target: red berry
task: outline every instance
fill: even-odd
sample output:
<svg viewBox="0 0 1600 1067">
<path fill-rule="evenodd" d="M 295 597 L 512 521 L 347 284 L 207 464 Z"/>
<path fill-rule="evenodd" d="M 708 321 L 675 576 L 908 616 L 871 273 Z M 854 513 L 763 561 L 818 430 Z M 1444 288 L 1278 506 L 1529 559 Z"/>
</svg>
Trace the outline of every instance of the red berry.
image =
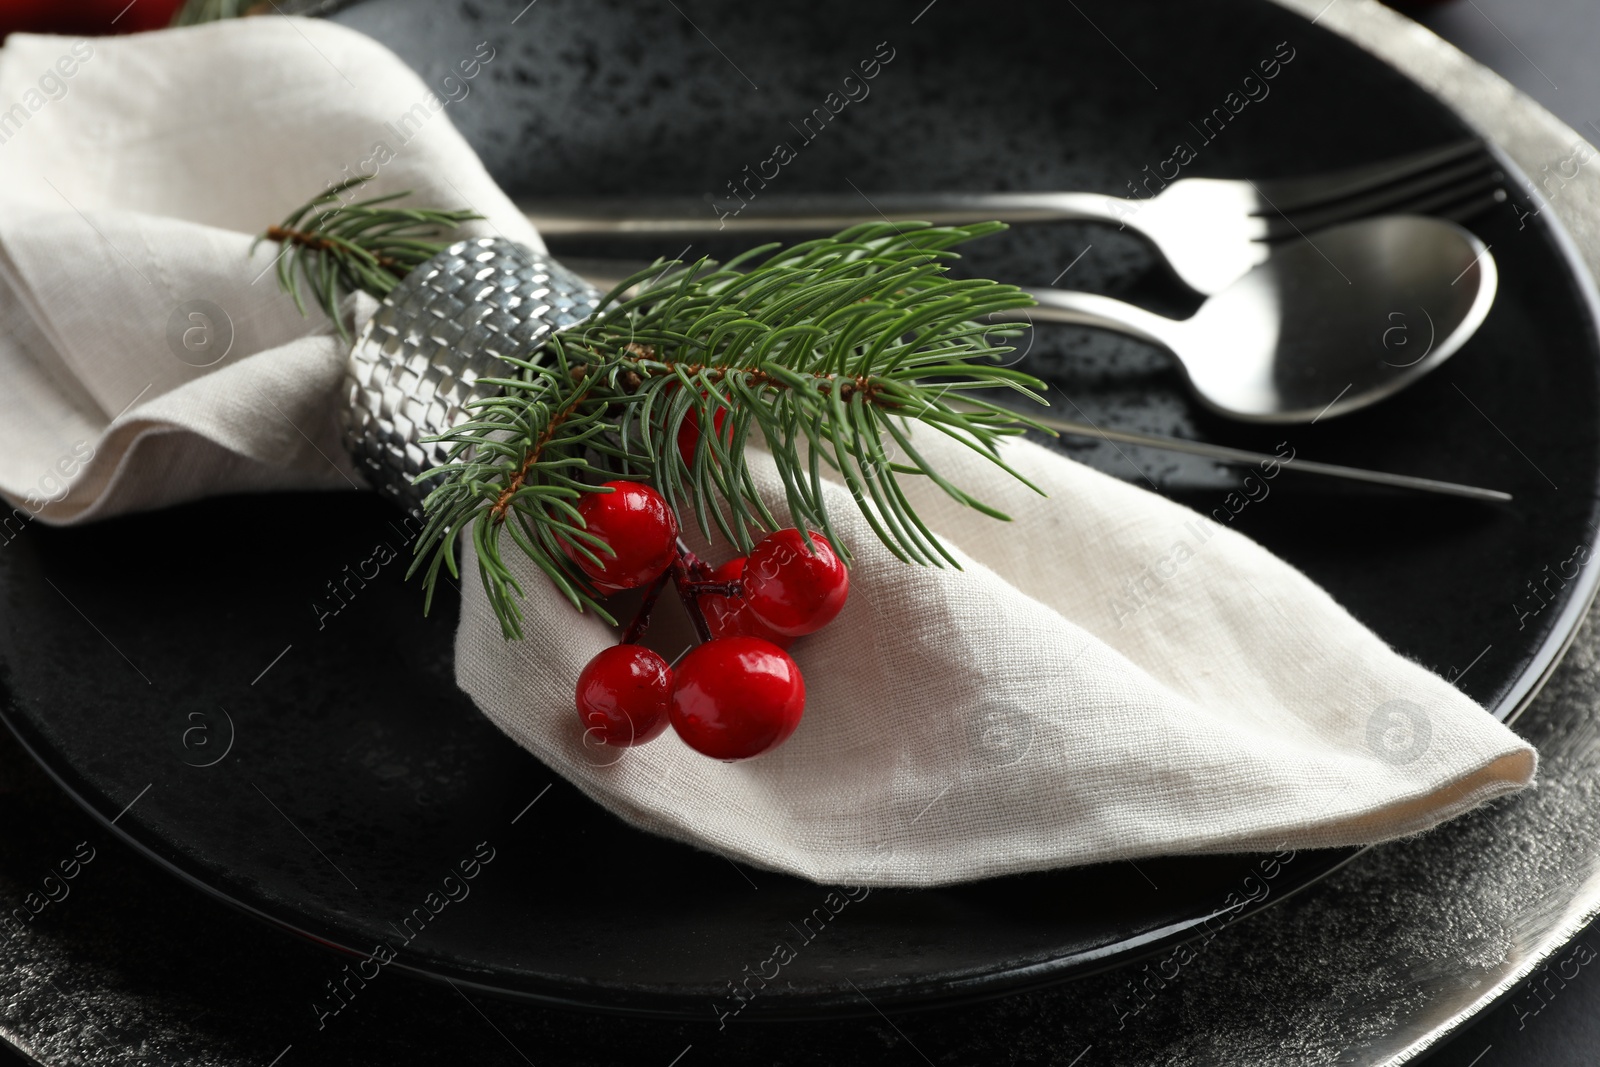
<svg viewBox="0 0 1600 1067">
<path fill-rule="evenodd" d="M 700 596 L 700 605 L 713 637 L 748 636 L 765 639 L 781 648 L 786 648 L 796 639 L 792 636 L 781 634 L 767 626 L 750 610 L 747 596 L 728 597 L 718 594 L 707 593 Z M 715 582 L 734 582 L 740 580 L 746 565 L 746 557 L 737 557 L 712 571 L 708 580 Z"/>
<path fill-rule="evenodd" d="M 761 621 L 779 633 L 796 636 L 812 633 L 829 623 L 840 613 L 848 596 L 849 572 L 822 534 L 810 534 L 815 551 L 807 547 L 800 531 L 791 528 L 770 533 L 749 554 L 743 581 L 749 607 Z"/>
<path fill-rule="evenodd" d="M 677 436 L 677 447 L 685 467 L 692 467 L 696 450 L 700 436 L 700 425 L 697 407 L 690 406 L 679 428 Z M 713 415 L 714 432 L 726 443 L 731 442 L 732 436 L 732 427 L 726 427 L 727 409 L 718 405 Z"/>
<path fill-rule="evenodd" d="M 647 484 L 630 481 L 611 481 L 603 484 L 614 491 L 586 493 L 576 507 L 588 530 L 613 550 L 614 556 L 588 542 L 562 542 L 563 551 L 601 590 L 611 592 L 645 585 L 657 578 L 671 565 L 677 553 L 678 525 L 674 514 L 660 493 Z M 591 550 L 599 562 L 585 558 L 577 544 Z"/>
<path fill-rule="evenodd" d="M 653 651 L 637 645 L 626 644 L 609 647 L 594 657 L 580 673 L 576 691 L 576 703 L 580 720 L 587 732 L 605 744 L 619 746 L 639 745 L 653 739 L 665 730 L 673 674 L 665 660 Z"/>
<path fill-rule="evenodd" d="M 169 25 L 182 4 L 182 0 L 154 0 L 150 3 L 130 4 L 123 0 L 79 0 L 73 3 L 62 3 L 57 0 L 0 0 L 0 39 L 15 31 L 81 36 L 138 32 L 163 28 Z"/>
<path fill-rule="evenodd" d="M 697 647 L 684 658 L 675 674 L 671 693 L 669 714 L 672 725 L 687 745 L 706 756 L 726 761 L 751 758 L 778 746 L 795 731 L 804 710 L 805 686 L 797 665 L 782 649 L 760 638 L 738 636 L 715 639 Z"/>
</svg>

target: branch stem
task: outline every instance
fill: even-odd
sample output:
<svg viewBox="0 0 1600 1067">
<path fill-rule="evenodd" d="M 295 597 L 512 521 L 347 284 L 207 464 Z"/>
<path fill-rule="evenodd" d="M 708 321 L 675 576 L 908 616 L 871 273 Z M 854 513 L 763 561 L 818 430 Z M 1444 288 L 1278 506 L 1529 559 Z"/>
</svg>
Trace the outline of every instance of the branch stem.
<svg viewBox="0 0 1600 1067">
<path fill-rule="evenodd" d="M 317 233 L 308 232 L 276 225 L 270 225 L 263 234 L 266 239 L 282 244 L 288 243 L 314 251 L 330 251 L 346 247 L 341 242 Z M 377 264 L 398 277 L 403 277 L 409 270 L 399 261 L 386 255 L 374 255 Z"/>
<path fill-rule="evenodd" d="M 789 383 L 778 380 L 763 371 L 737 367 L 725 367 L 698 362 L 692 363 L 657 357 L 633 360 L 624 357 L 621 361 L 642 378 L 657 377 L 677 378 L 679 371 L 690 376 L 703 375 L 719 383 L 734 375 L 742 374 L 747 387 L 790 388 Z M 849 376 L 832 373 L 800 372 L 801 376 L 810 377 L 819 384 L 819 392 L 826 396 L 832 392 L 836 383 L 841 401 L 848 402 L 856 392 L 862 393 L 868 403 L 891 407 L 895 405 L 880 401 L 878 394 L 881 384 L 870 375 Z M 638 347 L 630 345 L 624 351 Z"/>
<path fill-rule="evenodd" d="M 587 396 L 593 378 L 586 378 L 583 384 L 565 406 L 553 415 L 531 448 L 527 450 L 517 471 L 501 491 L 490 510 L 492 521 L 497 525 L 502 524 L 516 493 L 525 483 L 531 469 L 539 460 L 544 449 L 562 423 L 567 420 Z"/>
</svg>

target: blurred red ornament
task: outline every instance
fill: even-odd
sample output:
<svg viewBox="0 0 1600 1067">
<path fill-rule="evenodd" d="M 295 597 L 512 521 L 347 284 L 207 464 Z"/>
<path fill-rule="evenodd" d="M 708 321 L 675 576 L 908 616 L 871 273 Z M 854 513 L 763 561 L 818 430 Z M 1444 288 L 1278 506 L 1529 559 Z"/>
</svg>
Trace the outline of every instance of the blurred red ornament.
<svg viewBox="0 0 1600 1067">
<path fill-rule="evenodd" d="M 12 32 L 25 32 L 83 36 L 139 32 L 168 26 L 184 0 L 38 0 L 0 0 L 0 40 Z"/>
</svg>

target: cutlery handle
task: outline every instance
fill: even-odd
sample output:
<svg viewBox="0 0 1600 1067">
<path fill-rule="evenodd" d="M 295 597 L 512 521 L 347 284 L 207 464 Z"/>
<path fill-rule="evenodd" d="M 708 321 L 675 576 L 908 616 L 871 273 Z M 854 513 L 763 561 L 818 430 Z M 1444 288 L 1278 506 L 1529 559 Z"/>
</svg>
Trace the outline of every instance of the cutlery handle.
<svg viewBox="0 0 1600 1067">
<path fill-rule="evenodd" d="M 690 198 L 543 199 L 520 205 L 544 238 L 615 236 L 701 238 L 722 234 L 761 233 L 831 232 L 864 222 L 915 220 L 944 225 L 996 220 L 1009 223 L 1032 223 L 1079 220 L 1121 223 L 1134 212 L 1127 200 L 1094 193 L 1027 192 L 988 193 L 778 194 L 755 194 L 748 203 L 739 200 L 712 202 Z"/>
<path fill-rule="evenodd" d="M 1049 322 L 1103 328 L 1122 333 L 1171 350 L 1173 330 L 1180 323 L 1116 299 L 1096 294 L 1050 288 L 1026 288 L 1025 292 L 1040 306 L 1004 313 L 1004 318 L 1009 321 Z"/>
<path fill-rule="evenodd" d="M 1174 330 L 1180 323 L 1118 300 L 1100 295 L 1053 288 L 1023 288 L 1039 306 L 988 316 L 990 321 L 1021 321 L 1062 323 L 1109 329 L 1171 349 Z M 565 261 L 568 267 L 601 291 L 607 291 L 628 277 L 650 266 L 644 261 L 572 258 Z"/>
</svg>

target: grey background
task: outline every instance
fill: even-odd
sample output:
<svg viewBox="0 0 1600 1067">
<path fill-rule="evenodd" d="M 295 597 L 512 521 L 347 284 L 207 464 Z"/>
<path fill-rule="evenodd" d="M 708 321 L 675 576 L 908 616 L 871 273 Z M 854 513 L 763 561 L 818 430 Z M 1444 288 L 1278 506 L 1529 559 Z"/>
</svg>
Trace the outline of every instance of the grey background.
<svg viewBox="0 0 1600 1067">
<path fill-rule="evenodd" d="M 1600 64 L 1595 63 L 1600 47 L 1600 6 L 1593 0 L 1454 0 L 1446 4 L 1401 8 L 1476 59 L 1495 70 L 1591 141 L 1600 140 Z"/>
</svg>

